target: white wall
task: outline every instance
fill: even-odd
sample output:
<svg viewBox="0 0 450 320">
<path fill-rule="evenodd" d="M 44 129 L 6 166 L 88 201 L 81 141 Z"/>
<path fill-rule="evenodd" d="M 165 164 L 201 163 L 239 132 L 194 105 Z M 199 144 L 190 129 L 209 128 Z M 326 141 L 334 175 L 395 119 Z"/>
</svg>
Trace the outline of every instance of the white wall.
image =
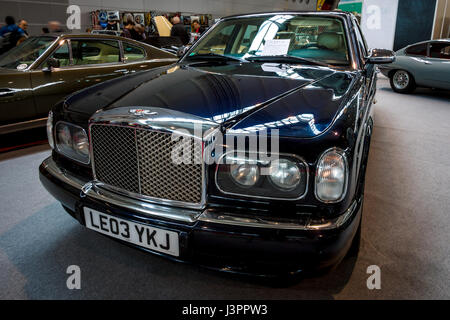
<svg viewBox="0 0 450 320">
<path fill-rule="evenodd" d="M 364 0 L 362 11 L 361 28 L 364 35 L 370 48 L 380 48 L 393 50 L 397 18 L 398 0 Z"/>
</svg>

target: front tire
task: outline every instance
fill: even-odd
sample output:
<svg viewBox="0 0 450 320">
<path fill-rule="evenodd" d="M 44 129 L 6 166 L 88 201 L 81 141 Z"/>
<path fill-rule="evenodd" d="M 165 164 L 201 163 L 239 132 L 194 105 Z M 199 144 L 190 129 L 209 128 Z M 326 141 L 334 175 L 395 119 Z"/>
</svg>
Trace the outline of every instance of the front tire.
<svg viewBox="0 0 450 320">
<path fill-rule="evenodd" d="M 416 86 L 414 78 L 410 73 L 405 70 L 396 70 L 389 76 L 391 88 L 395 91 L 395 92 L 404 94 L 413 92 L 415 90 Z"/>
</svg>

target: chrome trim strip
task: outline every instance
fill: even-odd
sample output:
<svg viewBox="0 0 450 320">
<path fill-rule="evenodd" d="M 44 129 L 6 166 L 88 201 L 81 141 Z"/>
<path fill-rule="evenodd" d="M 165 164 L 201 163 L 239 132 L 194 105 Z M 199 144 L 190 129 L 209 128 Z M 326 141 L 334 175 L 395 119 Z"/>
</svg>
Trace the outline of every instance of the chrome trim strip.
<svg viewBox="0 0 450 320">
<path fill-rule="evenodd" d="M 269 229 L 298 230 L 303 230 L 307 231 L 314 230 L 327 230 L 339 228 L 352 216 L 355 211 L 358 202 L 355 200 L 346 212 L 338 217 L 333 219 L 322 221 L 312 219 L 308 219 L 306 224 L 302 225 L 292 222 L 278 222 L 274 220 L 268 220 L 260 218 L 245 218 L 219 213 L 220 214 L 215 213 L 210 210 L 205 210 L 197 220 L 202 222 L 233 225 L 243 227 L 268 228 Z"/>
<path fill-rule="evenodd" d="M 8 124 L 1 126 L 0 127 L 0 134 L 5 134 L 25 130 L 46 126 L 47 118 L 48 117 L 44 118 L 43 118 L 26 121 L 16 123 Z"/>
<path fill-rule="evenodd" d="M 341 215 L 333 219 L 327 220 L 320 220 L 308 219 L 307 223 L 302 225 L 294 222 L 280 222 L 259 218 L 248 218 L 238 217 L 225 213 L 217 213 L 210 209 L 207 209 L 202 212 L 197 210 L 192 210 L 155 205 L 117 194 L 106 190 L 102 188 L 98 188 L 94 182 L 81 180 L 58 166 L 51 156 L 44 160 L 42 164 L 47 171 L 54 177 L 67 184 L 81 191 L 81 196 L 85 196 L 112 204 L 122 208 L 131 210 L 149 217 L 162 218 L 194 224 L 197 220 L 208 223 L 224 224 L 245 227 L 276 229 L 303 230 L 328 230 L 338 228 L 345 224 L 354 213 L 357 207 L 358 201 L 354 200 L 348 209 Z"/>
</svg>

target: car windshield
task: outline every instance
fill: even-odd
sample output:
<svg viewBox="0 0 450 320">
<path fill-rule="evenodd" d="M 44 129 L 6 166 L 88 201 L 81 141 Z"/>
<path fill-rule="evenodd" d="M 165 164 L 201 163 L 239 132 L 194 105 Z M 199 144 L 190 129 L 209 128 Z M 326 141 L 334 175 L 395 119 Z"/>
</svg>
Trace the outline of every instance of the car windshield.
<svg viewBox="0 0 450 320">
<path fill-rule="evenodd" d="M 236 18 L 223 21 L 196 44 L 186 59 L 193 60 L 204 57 L 206 59 L 219 58 L 218 55 L 246 60 L 266 62 L 270 60 L 275 63 L 278 55 L 281 62 L 287 62 L 286 57 L 304 58 L 303 63 L 314 62 L 312 61 L 335 65 L 350 65 L 348 49 L 342 18 L 334 17 L 303 15 L 279 14 L 273 15 L 256 16 L 247 18 Z M 302 63 L 300 59 L 291 59 L 291 63 Z M 263 59 L 270 55 L 271 59 Z"/>
<path fill-rule="evenodd" d="M 55 40 L 55 37 L 44 36 L 42 37 L 33 37 L 29 38 L 23 42 L 18 46 L 12 49 L 0 56 L 0 67 L 4 68 L 13 69 L 19 68 L 20 69 L 24 69 L 34 62 Z"/>
</svg>

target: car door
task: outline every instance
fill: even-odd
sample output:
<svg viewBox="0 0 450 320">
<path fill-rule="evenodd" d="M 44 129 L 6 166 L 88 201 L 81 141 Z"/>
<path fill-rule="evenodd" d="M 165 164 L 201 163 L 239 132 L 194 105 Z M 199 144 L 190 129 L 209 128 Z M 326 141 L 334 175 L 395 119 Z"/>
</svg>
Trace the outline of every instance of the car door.
<svg viewBox="0 0 450 320">
<path fill-rule="evenodd" d="M 426 66 L 423 70 L 423 76 L 428 84 L 429 86 L 442 89 L 450 89 L 450 42 L 430 42 L 429 46 L 428 55 L 424 58 Z"/>
<path fill-rule="evenodd" d="M 76 91 L 101 82 L 121 76 L 128 73 L 128 69 L 122 61 L 119 41 L 114 39 L 96 38 L 90 37 L 85 39 L 81 38 L 74 38 L 61 41 L 60 45 L 49 57 L 46 61 L 51 58 L 57 59 L 60 63 L 60 67 L 48 69 L 45 61 L 36 70 L 31 71 L 31 79 L 36 107 L 37 113 L 41 115 L 47 114 L 54 104 L 68 95 Z"/>
<path fill-rule="evenodd" d="M 28 71 L 4 70 L 0 70 L 0 126 L 12 123 L 27 121 L 36 117 L 36 112 L 31 89 L 30 86 L 30 75 Z"/>
</svg>

